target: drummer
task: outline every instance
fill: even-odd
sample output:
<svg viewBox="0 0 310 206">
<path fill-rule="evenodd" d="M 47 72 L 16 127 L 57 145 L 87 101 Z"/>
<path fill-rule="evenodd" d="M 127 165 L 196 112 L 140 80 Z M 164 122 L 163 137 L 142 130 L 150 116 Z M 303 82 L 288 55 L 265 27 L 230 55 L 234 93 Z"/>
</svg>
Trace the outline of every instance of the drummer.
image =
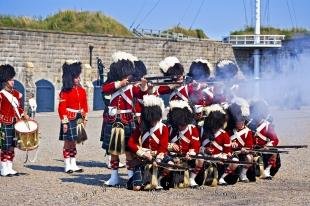
<svg viewBox="0 0 310 206">
<path fill-rule="evenodd" d="M 14 126 L 17 121 L 21 119 L 29 120 L 28 115 L 24 113 L 22 102 L 22 94 L 13 88 L 14 84 L 15 69 L 9 64 L 5 64 L 0 66 L 0 124 L 1 130 L 0 134 L 1 160 L 1 176 L 17 176 L 20 174 L 12 168 L 13 164 L 13 160 L 15 155 L 14 150 L 17 144 L 17 141 L 15 137 L 15 133 Z"/>
<path fill-rule="evenodd" d="M 76 145 L 80 138 L 80 133 L 77 128 L 80 120 L 81 120 L 83 125 L 86 125 L 87 120 L 88 108 L 87 97 L 85 89 L 80 85 L 81 62 L 69 60 L 64 63 L 62 67 L 63 71 L 62 82 L 63 80 L 63 86 L 61 91 L 59 95 L 59 105 L 58 110 L 59 116 L 61 120 L 61 125 L 59 139 L 64 141 L 63 154 L 65 166 L 65 172 L 67 173 L 80 172 L 84 170 L 77 166 L 76 161 L 76 156 L 77 152 Z"/>
</svg>

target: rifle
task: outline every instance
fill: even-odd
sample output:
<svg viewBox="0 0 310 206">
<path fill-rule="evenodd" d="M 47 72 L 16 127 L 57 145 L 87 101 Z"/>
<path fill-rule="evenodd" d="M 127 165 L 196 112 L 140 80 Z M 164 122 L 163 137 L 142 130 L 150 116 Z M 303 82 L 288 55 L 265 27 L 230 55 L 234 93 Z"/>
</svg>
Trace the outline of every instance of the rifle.
<svg viewBox="0 0 310 206">
<path fill-rule="evenodd" d="M 174 165 L 170 164 L 161 162 L 156 162 L 157 166 L 162 168 L 175 171 L 178 170 L 182 171 L 187 170 L 190 168 L 178 165 L 172 164 Z M 144 165 L 149 164 L 153 164 L 154 161 L 155 163 L 155 159 L 154 157 L 151 161 L 146 159 L 140 159 L 140 163 L 142 163 Z"/>
<path fill-rule="evenodd" d="M 251 165 L 256 164 L 255 162 L 239 161 L 238 161 L 227 159 L 216 157 L 209 156 L 205 155 L 199 156 L 201 155 L 189 155 L 190 158 L 195 159 L 202 159 L 207 161 L 223 163 L 224 164 L 230 164 L 247 165 Z M 186 155 L 177 154 L 173 154 L 172 157 L 178 157 L 185 158 Z"/>
<path fill-rule="evenodd" d="M 207 79 L 200 79 L 196 80 L 192 78 L 194 77 L 186 76 L 184 76 L 184 84 L 189 84 L 194 82 L 194 81 L 198 83 L 205 83 L 209 85 L 218 84 L 223 84 L 224 86 L 224 82 L 222 81 L 216 81 L 213 79 L 205 78 Z"/>
<path fill-rule="evenodd" d="M 157 162 L 155 163 L 159 166 L 158 167 L 164 168 L 169 170 L 171 167 L 173 171 L 178 170 L 183 170 L 181 171 L 187 170 L 190 168 L 178 165 L 172 165 L 167 163 Z"/>
<path fill-rule="evenodd" d="M 183 84 L 183 80 L 182 82 L 177 82 L 178 76 L 172 75 L 174 76 L 161 76 L 145 77 L 142 78 L 146 79 L 150 84 L 157 85 L 161 85 L 178 84 Z M 136 84 L 140 82 L 140 79 L 135 78 L 131 76 L 129 78 L 129 82 L 132 84 Z"/>
<path fill-rule="evenodd" d="M 288 154 L 289 152 L 285 150 L 278 150 L 274 148 L 275 149 L 272 148 L 268 149 L 258 149 L 246 150 L 246 152 L 254 154 L 253 153 L 271 154 L 279 154 L 283 153 L 284 154 Z M 235 153 L 241 153 L 241 151 L 235 151 Z"/>
<path fill-rule="evenodd" d="M 308 148 L 308 145 L 281 145 L 277 146 L 266 146 L 269 148 L 274 149 L 278 148 L 289 149 L 297 149 L 304 148 Z"/>
<path fill-rule="evenodd" d="M 104 68 L 105 70 L 104 64 L 103 64 L 101 59 L 98 57 L 97 56 L 97 61 L 98 77 L 98 86 L 102 86 L 102 85 L 104 82 Z M 109 105 L 109 99 L 106 98 L 103 92 L 101 93 L 102 95 L 103 102 L 105 106 L 105 107 Z"/>
</svg>

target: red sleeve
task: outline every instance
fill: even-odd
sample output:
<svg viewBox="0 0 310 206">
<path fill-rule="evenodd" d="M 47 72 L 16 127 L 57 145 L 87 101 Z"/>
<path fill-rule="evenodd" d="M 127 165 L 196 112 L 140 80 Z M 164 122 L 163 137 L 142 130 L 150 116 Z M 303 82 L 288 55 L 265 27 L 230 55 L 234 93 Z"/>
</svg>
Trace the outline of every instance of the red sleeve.
<svg viewBox="0 0 310 206">
<path fill-rule="evenodd" d="M 66 104 L 67 98 L 67 94 L 68 93 L 64 92 L 61 91 L 59 95 L 59 100 L 58 113 L 61 120 L 63 120 L 67 118 L 67 102 Z"/>
<path fill-rule="evenodd" d="M 193 140 L 192 142 L 191 149 L 194 149 L 196 153 L 199 153 L 200 145 L 199 132 L 197 128 L 198 127 L 193 127 L 192 130 L 192 140 Z"/>
<path fill-rule="evenodd" d="M 158 151 L 160 153 L 167 153 L 168 143 L 169 135 L 169 131 L 167 126 L 165 124 L 163 127 L 162 135 L 160 141 L 160 145 Z"/>
<path fill-rule="evenodd" d="M 131 152 L 135 153 L 138 151 L 139 139 L 140 135 L 141 137 L 141 132 L 139 128 L 136 128 L 129 138 L 128 143 L 128 147 Z"/>
<path fill-rule="evenodd" d="M 142 91 L 140 87 L 141 86 L 134 86 L 132 87 L 133 97 L 137 97 L 138 98 L 143 99 L 143 96 L 147 94 L 147 89 L 146 91 Z"/>
<path fill-rule="evenodd" d="M 102 92 L 106 94 L 111 94 L 117 90 L 116 87 L 116 82 L 111 82 L 109 83 L 103 84 L 102 87 Z"/>
<path fill-rule="evenodd" d="M 268 129 L 267 133 L 267 137 L 271 140 L 270 141 L 274 142 L 273 143 L 272 142 L 273 146 L 277 146 L 279 142 L 279 140 L 276 133 L 274 129 L 271 125 L 270 123 Z"/>
<path fill-rule="evenodd" d="M 83 97 L 82 101 L 82 105 L 81 105 L 84 112 L 87 113 L 88 113 L 89 109 L 88 108 L 88 104 L 86 91 L 83 87 L 82 89 Z"/>
<path fill-rule="evenodd" d="M 159 95 L 166 94 L 168 94 L 172 92 L 172 90 L 169 86 L 165 85 L 162 85 L 158 87 L 157 92 Z"/>
</svg>

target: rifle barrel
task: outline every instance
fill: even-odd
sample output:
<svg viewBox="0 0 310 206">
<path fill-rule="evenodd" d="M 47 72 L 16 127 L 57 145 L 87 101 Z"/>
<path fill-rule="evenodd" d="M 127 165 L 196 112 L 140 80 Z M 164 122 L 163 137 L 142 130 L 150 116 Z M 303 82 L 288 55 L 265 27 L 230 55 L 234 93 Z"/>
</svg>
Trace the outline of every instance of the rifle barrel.
<svg viewBox="0 0 310 206">
<path fill-rule="evenodd" d="M 274 148 L 275 149 L 269 148 L 271 149 L 256 149 L 250 150 L 248 151 L 252 152 L 250 151 L 255 152 L 269 154 L 279 154 L 281 153 L 288 154 L 289 152 L 285 150 L 278 150 Z"/>
<path fill-rule="evenodd" d="M 217 157 L 207 156 L 190 155 L 191 158 L 196 159 L 203 159 L 209 161 L 217 162 L 221 162 L 225 164 L 225 163 L 228 164 L 232 164 L 230 163 L 241 165 L 250 165 L 255 164 L 254 162 L 240 161 L 238 161 L 227 159 Z"/>
<path fill-rule="evenodd" d="M 281 148 L 286 149 L 284 148 L 290 149 L 290 148 L 294 149 L 307 148 L 308 148 L 308 145 L 281 145 L 277 146 L 268 146 L 268 148 Z"/>
</svg>

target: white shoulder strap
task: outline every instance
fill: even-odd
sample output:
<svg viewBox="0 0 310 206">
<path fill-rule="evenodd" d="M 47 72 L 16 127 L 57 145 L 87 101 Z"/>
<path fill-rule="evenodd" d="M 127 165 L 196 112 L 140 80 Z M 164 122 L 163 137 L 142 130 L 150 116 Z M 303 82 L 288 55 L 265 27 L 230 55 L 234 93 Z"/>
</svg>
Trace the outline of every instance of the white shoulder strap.
<svg viewBox="0 0 310 206">
<path fill-rule="evenodd" d="M 3 95 L 4 93 L 4 95 L 10 103 L 14 109 L 19 119 L 21 118 L 21 116 L 18 110 L 19 103 L 16 97 L 15 97 L 10 93 L 3 89 L 0 91 Z"/>
</svg>

